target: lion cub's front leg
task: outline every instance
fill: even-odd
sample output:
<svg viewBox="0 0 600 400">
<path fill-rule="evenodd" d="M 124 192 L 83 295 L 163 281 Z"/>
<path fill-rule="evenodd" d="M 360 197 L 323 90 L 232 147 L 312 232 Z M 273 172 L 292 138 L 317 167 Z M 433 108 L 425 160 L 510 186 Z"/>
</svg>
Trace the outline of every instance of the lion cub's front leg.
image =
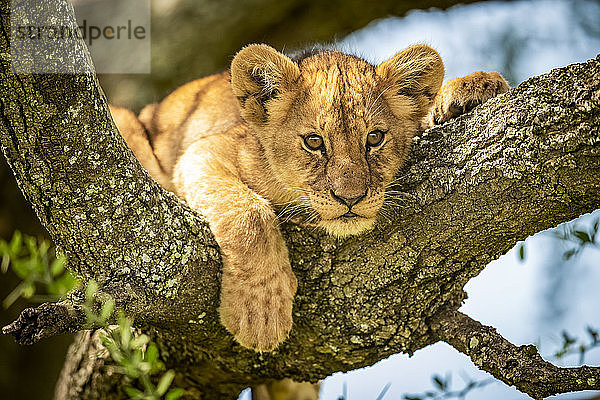
<svg viewBox="0 0 600 400">
<path fill-rule="evenodd" d="M 236 175 L 236 168 L 229 159 L 231 152 L 231 143 L 227 137 L 212 136 L 199 141 L 189 147 L 179 160 L 175 169 L 174 180 L 178 195 L 184 198 L 192 208 L 199 210 L 207 219 L 221 250 L 224 266 L 222 280 L 220 314 L 223 325 L 232 333 L 241 345 L 259 351 L 271 351 L 287 337 L 292 325 L 292 305 L 297 286 L 297 282 L 290 265 L 286 245 L 276 223 L 276 217 L 269 202 L 246 186 Z"/>
<path fill-rule="evenodd" d="M 507 91 L 509 86 L 505 79 L 497 72 L 476 72 L 461 78 L 457 78 L 450 81 L 443 86 L 435 98 L 432 108 L 425 118 L 422 124 L 424 129 L 426 129 L 445 122 L 462 114 L 467 113 L 477 106 L 498 95 Z"/>
</svg>

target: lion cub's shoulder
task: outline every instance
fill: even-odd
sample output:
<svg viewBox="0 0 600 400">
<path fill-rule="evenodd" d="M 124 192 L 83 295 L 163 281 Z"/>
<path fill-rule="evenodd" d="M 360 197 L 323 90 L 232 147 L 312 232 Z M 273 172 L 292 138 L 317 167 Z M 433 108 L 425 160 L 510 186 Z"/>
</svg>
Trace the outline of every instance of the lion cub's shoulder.
<svg viewBox="0 0 600 400">
<path fill-rule="evenodd" d="M 231 90 L 230 75 L 228 71 L 189 82 L 181 86 L 169 95 L 161 102 L 146 106 L 140 113 L 139 118 L 148 131 L 148 135 L 157 158 L 167 173 L 171 174 L 178 157 L 185 148 L 198 139 L 202 137 L 225 132 L 242 122 L 236 100 Z"/>
</svg>

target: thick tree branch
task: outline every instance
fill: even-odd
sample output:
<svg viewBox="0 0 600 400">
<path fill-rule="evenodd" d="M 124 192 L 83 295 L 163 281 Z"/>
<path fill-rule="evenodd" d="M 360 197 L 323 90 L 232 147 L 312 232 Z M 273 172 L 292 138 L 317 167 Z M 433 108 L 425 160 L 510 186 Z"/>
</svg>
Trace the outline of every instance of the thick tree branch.
<svg viewBox="0 0 600 400">
<path fill-rule="evenodd" d="M 382 220 L 371 234 L 339 241 L 316 231 L 291 224 L 283 226 L 299 288 L 294 307 L 294 327 L 290 337 L 276 352 L 260 355 L 237 346 L 217 321 L 220 259 L 217 247 L 204 220 L 174 196 L 160 189 L 141 168 L 114 127 L 94 74 L 66 75 L 21 76 L 10 73 L 8 6 L 3 2 L 0 38 L 0 144 L 21 188 L 57 245 L 69 256 L 71 270 L 104 283 L 104 288 L 158 343 L 169 367 L 178 370 L 178 384 L 208 399 L 235 395 L 244 386 L 271 378 L 320 379 L 332 373 L 366 366 L 398 352 L 413 352 L 439 340 L 439 335 L 430 329 L 429 322 L 440 310 L 457 310 L 465 296 L 462 286 L 494 259 L 531 234 L 600 208 L 600 58 L 581 64 L 572 65 L 532 79 L 457 120 L 425 133 L 414 144 L 410 160 L 398 178 L 405 194 L 389 219 Z M 63 1 L 50 5 L 42 2 L 28 13 L 52 13 L 55 23 L 74 24 L 69 6 Z M 93 369 L 84 384 L 102 391 L 112 388 L 98 367 Z M 83 43 L 71 49 L 70 57 L 85 63 L 88 59 Z M 24 323 L 17 330 L 33 339 L 44 335 Z M 62 385 L 78 385 L 82 382 L 68 381 Z"/>
<path fill-rule="evenodd" d="M 460 312 L 453 310 L 441 313 L 432 320 L 431 328 L 441 341 L 445 341 L 459 351 L 469 356 L 475 365 L 484 370 L 489 372 L 498 379 L 509 385 L 513 385 L 518 389 L 536 399 L 542 399 L 551 395 L 573 391 L 590 390 L 600 390 L 600 368 L 584 366 L 577 368 L 560 368 L 542 359 L 534 345 L 515 346 L 499 334 L 494 328 L 483 325 Z"/>
</svg>

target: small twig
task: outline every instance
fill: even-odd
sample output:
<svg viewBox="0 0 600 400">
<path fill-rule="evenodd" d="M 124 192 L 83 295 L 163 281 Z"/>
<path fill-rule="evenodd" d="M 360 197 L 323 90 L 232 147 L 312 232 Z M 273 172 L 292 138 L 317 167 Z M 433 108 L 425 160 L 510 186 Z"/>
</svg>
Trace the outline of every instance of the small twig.
<svg viewBox="0 0 600 400">
<path fill-rule="evenodd" d="M 585 366 L 574 368 L 560 368 L 542 359 L 536 347 L 532 345 L 517 346 L 509 342 L 493 328 L 483 325 L 460 312 L 448 310 L 439 314 L 431 321 L 430 326 L 435 335 L 441 340 L 449 344 L 459 351 L 469 356 L 474 363 L 481 369 L 490 373 L 496 378 L 509 385 L 513 385 L 522 392 L 527 394 L 536 399 L 541 399 L 555 394 L 573 391 L 590 390 L 600 390 L 600 368 Z"/>
<path fill-rule="evenodd" d="M 2 328 L 2 334 L 14 336 L 15 340 L 22 345 L 28 345 L 36 343 L 42 339 L 60 334 L 79 331 L 85 325 L 85 315 L 81 310 L 66 302 L 60 302 L 58 303 L 45 303 L 35 308 L 26 308 L 20 315 L 17 320 Z"/>
</svg>

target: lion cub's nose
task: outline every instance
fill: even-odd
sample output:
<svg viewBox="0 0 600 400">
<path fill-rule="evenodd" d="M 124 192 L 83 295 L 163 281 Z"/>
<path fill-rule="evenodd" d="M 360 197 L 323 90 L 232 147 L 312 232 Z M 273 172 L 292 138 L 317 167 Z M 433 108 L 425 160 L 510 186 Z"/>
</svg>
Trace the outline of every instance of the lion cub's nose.
<svg viewBox="0 0 600 400">
<path fill-rule="evenodd" d="M 359 202 L 366 197 L 367 192 L 366 192 L 359 196 L 350 198 L 338 195 L 332 190 L 331 189 L 331 194 L 334 199 L 342 204 L 346 205 L 350 208 Z"/>
</svg>

